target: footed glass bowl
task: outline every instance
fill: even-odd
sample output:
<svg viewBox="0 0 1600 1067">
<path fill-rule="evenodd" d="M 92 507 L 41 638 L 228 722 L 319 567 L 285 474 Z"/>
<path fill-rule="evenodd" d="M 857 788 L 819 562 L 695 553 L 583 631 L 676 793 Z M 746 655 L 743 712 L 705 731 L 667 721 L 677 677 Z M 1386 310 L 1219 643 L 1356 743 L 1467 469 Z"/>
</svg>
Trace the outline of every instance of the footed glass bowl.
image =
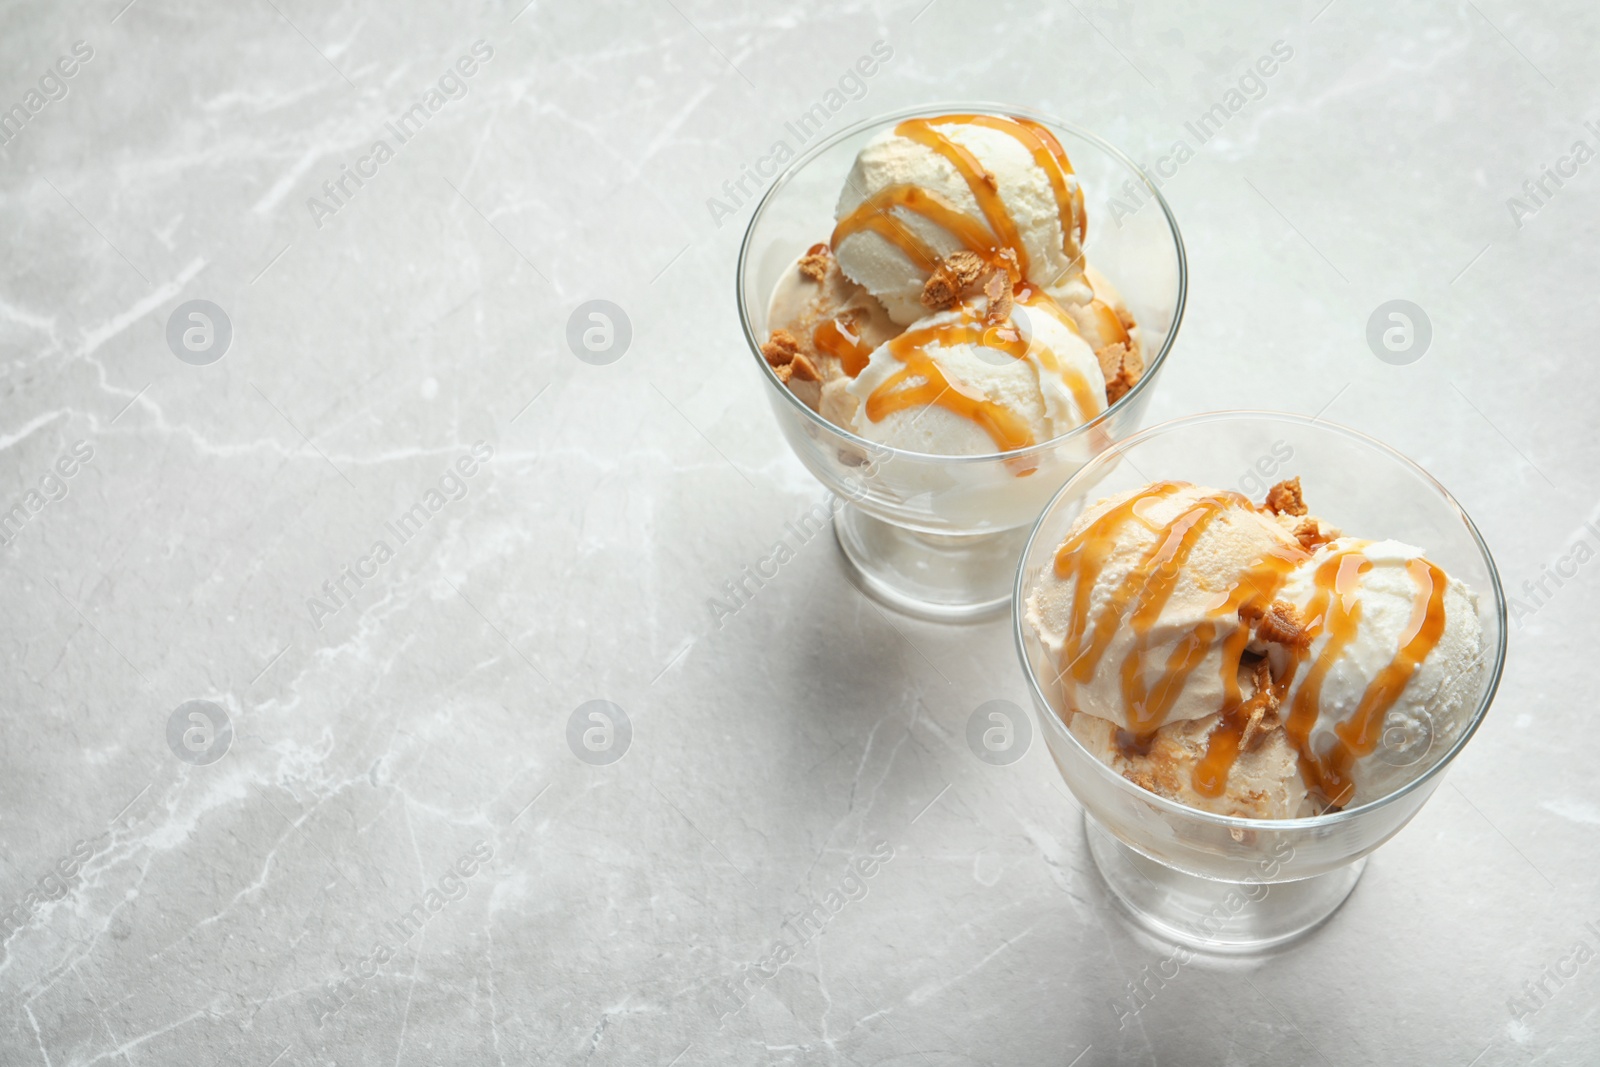
<svg viewBox="0 0 1600 1067">
<path fill-rule="evenodd" d="M 1396 833 L 1415 815 L 1480 724 L 1497 690 L 1506 651 L 1506 607 L 1494 560 L 1471 520 L 1446 490 L 1418 465 L 1368 436 L 1324 421 L 1284 413 L 1239 411 L 1195 415 L 1152 427 L 1106 450 L 1073 476 L 1044 510 L 1024 551 L 1013 594 L 1015 639 L 1050 753 L 1083 810 L 1088 850 L 1115 899 L 1137 923 L 1168 939 L 1211 952 L 1251 952 L 1290 942 L 1326 921 L 1351 893 L 1370 853 Z M 1414 767 L 1415 778 L 1386 796 L 1325 816 L 1283 820 L 1248 819 L 1209 814 L 1146 791 L 1101 762 L 1073 736 L 1047 695 L 1056 665 L 1023 619 L 1026 599 L 1078 515 L 1097 500 L 1159 480 L 1174 479 L 1245 494 L 1258 501 L 1275 481 L 1299 476 L 1310 513 L 1356 537 L 1399 540 L 1425 549 L 1429 558 L 1475 593 L 1486 648 L 1476 677 L 1462 677 L 1471 688 L 1459 721 L 1432 723 L 1428 738 L 1386 737 L 1368 758 Z"/>
<path fill-rule="evenodd" d="M 1186 300 L 1186 262 L 1178 228 L 1162 196 L 1129 158 L 1093 134 L 1046 115 L 1012 106 L 971 102 L 933 105 L 885 115 L 851 126 L 818 145 L 778 177 L 754 212 L 738 260 L 737 301 L 744 332 L 781 429 L 801 461 L 834 495 L 834 530 L 852 577 L 867 594 L 908 614 L 940 620 L 965 620 L 1003 613 L 1009 602 L 1016 561 L 1038 511 L 1067 477 L 1117 439 L 1137 429 L 1176 336 Z M 1096 419 L 1054 439 L 1021 451 L 952 457 L 905 451 L 870 442 L 824 420 L 781 382 L 759 351 L 769 334 L 768 304 L 781 277 L 808 247 L 829 237 L 840 190 L 860 148 L 875 135 L 910 117 L 977 112 L 1021 116 L 1046 125 L 1061 143 L 1083 185 L 1088 220 L 1085 260 L 1108 276 L 1142 330 L 1146 370 L 1139 383 Z M 1108 203 L 1114 196 L 1124 203 L 1115 213 Z"/>
</svg>

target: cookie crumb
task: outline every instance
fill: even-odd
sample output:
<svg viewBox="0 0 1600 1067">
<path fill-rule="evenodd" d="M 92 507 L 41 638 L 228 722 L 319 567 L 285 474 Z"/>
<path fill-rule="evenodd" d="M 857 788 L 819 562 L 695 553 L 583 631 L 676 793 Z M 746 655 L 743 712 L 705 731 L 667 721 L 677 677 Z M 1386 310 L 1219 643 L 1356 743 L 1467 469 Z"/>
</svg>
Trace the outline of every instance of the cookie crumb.
<svg viewBox="0 0 1600 1067">
<path fill-rule="evenodd" d="M 955 252 L 942 259 L 925 284 L 919 301 L 931 311 L 947 310 L 958 302 L 964 291 L 985 274 L 985 263 L 976 253 L 964 250 Z"/>
<path fill-rule="evenodd" d="M 1309 552 L 1335 539 L 1338 535 L 1337 531 L 1323 525 L 1318 519 L 1306 518 L 1293 529 L 1292 534 L 1304 549 Z"/>
<path fill-rule="evenodd" d="M 784 329 L 777 329 L 772 332 L 767 343 L 761 346 L 761 353 L 768 363 L 775 368 L 786 366 L 800 353 L 799 342 L 792 333 Z"/>
<path fill-rule="evenodd" d="M 1254 673 L 1256 689 L 1255 693 L 1238 711 L 1247 717 L 1240 741 L 1240 751 L 1251 752 L 1259 748 L 1269 734 L 1280 725 L 1277 710 L 1280 701 L 1273 687 L 1266 662 L 1258 663 Z"/>
<path fill-rule="evenodd" d="M 1307 514 L 1307 508 L 1304 502 L 1299 477 L 1278 482 L 1268 491 L 1264 503 L 1265 509 L 1275 514 L 1287 514 L 1293 516 L 1303 516 Z"/>
<path fill-rule="evenodd" d="M 1311 645 L 1311 636 L 1294 605 L 1276 599 L 1261 618 L 1256 634 L 1260 640 L 1290 648 L 1303 649 Z"/>
<path fill-rule="evenodd" d="M 798 267 L 801 274 L 813 281 L 820 283 L 824 280 L 829 269 L 831 258 L 831 251 L 827 243 L 819 243 L 810 247 L 807 252 L 799 261 Z"/>
<path fill-rule="evenodd" d="M 821 376 L 817 368 L 810 358 L 802 353 L 797 353 L 788 365 L 790 376 L 803 382 L 816 382 L 821 380 Z"/>
</svg>

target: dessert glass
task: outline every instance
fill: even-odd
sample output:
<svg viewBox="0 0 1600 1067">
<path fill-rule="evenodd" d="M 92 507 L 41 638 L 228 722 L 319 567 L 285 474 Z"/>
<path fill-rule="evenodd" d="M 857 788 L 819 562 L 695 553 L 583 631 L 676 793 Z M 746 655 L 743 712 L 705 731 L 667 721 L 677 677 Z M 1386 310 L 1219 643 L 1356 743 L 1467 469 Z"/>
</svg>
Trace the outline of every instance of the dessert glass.
<svg viewBox="0 0 1600 1067">
<path fill-rule="evenodd" d="M 1186 261 L 1180 234 L 1165 200 L 1128 157 L 1089 132 L 1028 109 L 985 103 L 953 103 L 919 107 L 863 121 L 820 143 L 781 174 L 754 211 L 738 260 L 737 301 L 743 330 L 782 431 L 802 463 L 834 494 L 833 528 L 852 577 L 865 592 L 903 612 L 950 622 L 1000 614 L 1009 602 L 1017 558 L 1040 508 L 1067 477 L 1117 439 L 1137 429 L 1178 330 L 1186 298 Z M 1083 185 L 1088 215 L 1086 260 L 1109 277 L 1141 329 L 1146 368 L 1140 382 L 1101 415 L 1066 434 L 1021 451 L 951 457 L 910 452 L 873 443 L 827 421 L 796 397 L 767 364 L 759 349 L 769 335 L 768 303 L 779 280 L 807 248 L 830 233 L 836 200 L 859 150 L 871 137 L 909 117 L 981 112 L 1024 116 L 1047 126 L 1061 143 Z M 1115 216 L 1108 201 L 1122 198 Z"/>
<path fill-rule="evenodd" d="M 1445 489 L 1415 463 L 1370 437 L 1327 422 L 1288 413 L 1237 411 L 1196 415 L 1157 425 L 1120 442 L 1083 466 L 1046 507 L 1024 551 L 1014 590 L 1015 639 L 1050 753 L 1083 811 L 1088 849 L 1113 898 L 1142 926 L 1169 940 L 1212 952 L 1237 953 L 1270 948 L 1306 934 L 1331 916 L 1353 890 L 1370 853 L 1402 828 L 1439 785 L 1444 771 L 1481 723 L 1499 684 L 1506 648 L 1506 607 L 1494 560 L 1471 520 Z M 1425 548 L 1429 558 L 1476 593 L 1486 649 L 1475 677 L 1463 677 L 1470 717 L 1456 725 L 1434 722 L 1425 737 L 1386 737 L 1370 758 L 1416 765 L 1418 777 L 1386 796 L 1333 814 L 1286 820 L 1247 819 L 1206 813 L 1146 791 L 1099 761 L 1073 736 L 1046 696 L 1056 667 L 1023 618 L 1024 601 L 1079 513 L 1101 498 L 1167 478 L 1242 492 L 1257 500 L 1274 481 L 1299 475 L 1311 514 L 1360 537 L 1392 538 Z"/>
</svg>

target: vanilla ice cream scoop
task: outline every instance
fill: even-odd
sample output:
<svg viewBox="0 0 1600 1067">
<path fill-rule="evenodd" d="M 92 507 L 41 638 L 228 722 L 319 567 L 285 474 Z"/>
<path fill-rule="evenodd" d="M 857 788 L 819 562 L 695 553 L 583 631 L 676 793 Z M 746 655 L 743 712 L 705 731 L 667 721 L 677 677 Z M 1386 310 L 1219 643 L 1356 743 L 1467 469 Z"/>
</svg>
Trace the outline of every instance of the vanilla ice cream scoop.
<svg viewBox="0 0 1600 1067">
<path fill-rule="evenodd" d="M 1268 603 L 1284 576 L 1308 555 L 1285 529 L 1238 494 L 1167 480 L 1099 502 L 1079 518 L 1025 604 L 1025 618 L 1058 665 L 1057 694 L 1067 708 L 1101 718 L 1145 740 L 1165 724 L 1205 718 L 1239 706 L 1254 694 L 1254 683 L 1243 660 L 1252 634 L 1240 611 Z"/>
<path fill-rule="evenodd" d="M 1297 478 L 1274 485 L 1260 506 L 1237 494 L 1166 480 L 1098 502 L 1077 519 L 1027 599 L 1024 619 L 1057 665 L 1056 676 L 1040 679 L 1072 732 L 1097 759 L 1148 790 L 1203 810 L 1250 817 L 1293 818 L 1377 800 L 1418 776 L 1430 751 L 1453 744 L 1470 717 L 1485 648 L 1475 597 L 1416 548 L 1398 542 L 1348 539 L 1307 514 Z"/>
<path fill-rule="evenodd" d="M 1303 752 L 1310 784 L 1336 805 L 1351 806 L 1379 798 L 1413 777 L 1431 750 L 1451 744 L 1474 710 L 1469 704 L 1484 659 L 1484 640 L 1474 595 L 1424 556 L 1423 550 L 1391 540 L 1372 542 L 1342 537 L 1323 545 L 1289 574 L 1278 597 L 1294 609 L 1285 633 L 1262 632 L 1275 640 L 1261 641 L 1283 694 L 1280 712 L 1292 743 Z"/>
<path fill-rule="evenodd" d="M 961 249 L 987 256 L 1006 250 L 1014 257 L 1023 278 L 1069 304 L 1090 298 L 1088 286 L 1080 283 L 1085 222 L 1082 191 L 1061 143 L 1044 127 L 1030 120 L 992 115 L 954 115 L 908 119 L 869 141 L 859 153 L 840 195 L 831 246 L 845 274 L 877 297 L 895 323 L 905 326 L 925 316 L 918 296 L 941 258 Z"/>
<path fill-rule="evenodd" d="M 1071 317 L 1041 292 L 1033 291 L 1026 302 L 1013 304 L 1008 296 L 991 312 L 989 302 L 965 303 L 927 316 L 872 352 L 865 367 L 845 389 L 856 401 L 849 413 L 848 429 L 867 439 L 909 451 L 943 455 L 975 455 L 1017 450 L 1053 439 L 1094 418 L 1106 408 L 1106 386 L 1095 352 L 1079 333 Z"/>
</svg>

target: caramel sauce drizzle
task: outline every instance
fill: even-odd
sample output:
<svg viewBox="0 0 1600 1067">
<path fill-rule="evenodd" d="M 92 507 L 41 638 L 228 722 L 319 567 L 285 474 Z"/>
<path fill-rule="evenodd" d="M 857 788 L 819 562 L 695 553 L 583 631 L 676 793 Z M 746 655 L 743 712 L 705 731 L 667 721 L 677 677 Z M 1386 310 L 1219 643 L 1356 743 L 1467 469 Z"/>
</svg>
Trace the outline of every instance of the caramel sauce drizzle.
<svg viewBox="0 0 1600 1067">
<path fill-rule="evenodd" d="M 974 114 L 905 120 L 894 133 L 924 146 L 946 159 L 966 183 L 984 217 L 976 219 L 933 191 L 905 183 L 879 189 L 838 222 L 829 241 L 834 249 L 850 234 L 872 231 L 904 253 L 920 269 L 932 273 L 942 257 L 892 215 L 896 208 L 916 214 L 948 232 L 966 248 L 993 263 L 1007 250 L 1026 277 L 1029 257 L 993 176 L 970 151 L 935 128 L 950 125 L 976 125 L 1006 133 L 1023 145 L 1048 177 L 1060 215 L 1064 250 L 1074 262 L 1085 228 L 1082 192 L 1069 178 L 1074 172 L 1060 143 L 1046 128 L 1029 120 Z M 963 302 L 958 322 L 906 331 L 889 343 L 890 353 L 903 364 L 867 398 L 864 413 L 874 422 L 909 408 L 937 405 L 973 421 L 987 433 L 999 451 L 1016 451 L 1037 443 L 1026 421 L 1009 408 L 965 391 L 950 381 L 927 350 L 969 343 L 1023 360 L 1031 351 L 1042 368 L 1065 383 L 1085 421 L 1106 409 L 1104 386 L 1096 389 L 1084 375 L 1065 365 L 1048 346 L 1029 342 L 1012 321 L 983 317 Z M 818 325 L 812 336 L 817 349 L 839 359 L 845 374 L 857 378 L 871 356 L 845 324 L 834 320 Z M 1017 302 L 1044 311 L 1079 336 L 1079 326 L 1045 292 L 1024 282 L 1014 288 Z M 1018 476 L 1034 473 L 1035 464 L 1015 470 Z"/>
<path fill-rule="evenodd" d="M 955 309 L 960 317 L 954 321 L 907 330 L 887 343 L 889 353 L 903 365 L 888 377 L 866 398 L 865 413 L 875 423 L 891 414 L 912 408 L 939 406 L 977 423 L 990 437 L 999 451 L 1016 451 L 1037 443 L 1027 421 L 1007 406 L 976 395 L 951 382 L 929 350 L 969 344 L 1022 360 L 1031 354 L 1045 372 L 1055 375 L 1068 389 L 1086 421 L 1106 409 L 1103 387 L 1096 391 L 1085 375 L 1066 365 L 1054 351 L 1035 337 L 1030 341 L 1009 317 L 997 321 L 965 301 Z M 1019 299 L 1053 317 L 1078 334 L 1070 316 L 1043 291 L 1027 286 L 1018 286 Z M 1018 477 L 1033 473 L 1035 465 L 1016 469 Z M 834 343 L 832 338 L 823 338 L 819 327 L 818 345 Z"/>
<path fill-rule="evenodd" d="M 1046 175 L 1056 202 L 1063 235 L 1063 252 L 1071 262 L 1077 262 L 1087 226 L 1081 187 L 1068 179 L 1075 175 L 1064 149 L 1048 128 L 1030 120 L 990 115 L 958 114 L 906 120 L 895 127 L 895 134 L 925 146 L 947 160 L 962 178 L 976 201 L 983 218 L 976 219 L 937 194 L 917 186 L 904 184 L 886 187 L 866 199 L 837 224 L 829 241 L 835 251 L 846 237 L 864 231 L 874 232 L 899 249 L 921 269 L 932 273 L 940 257 L 920 239 L 894 220 L 891 211 L 897 207 L 919 215 L 953 235 L 966 249 L 984 256 L 1008 248 L 1025 276 L 1030 262 L 1014 222 L 999 193 L 997 180 L 970 151 L 939 131 L 938 126 L 975 125 L 1009 134 L 1026 149 Z"/>
<path fill-rule="evenodd" d="M 1145 517 L 1150 505 L 1188 487 L 1186 482 L 1164 481 L 1151 484 L 1110 509 L 1066 539 L 1055 554 L 1055 575 L 1072 586 L 1072 607 L 1058 668 L 1066 698 L 1090 680 L 1121 625 L 1132 629 L 1135 642 L 1118 668 L 1127 729 L 1116 730 L 1116 742 L 1125 755 L 1145 754 L 1193 674 L 1204 661 L 1223 622 L 1267 610 L 1293 569 L 1312 557 L 1294 545 L 1275 546 L 1245 570 L 1239 581 L 1208 609 L 1208 617 L 1168 653 L 1156 684 L 1147 685 L 1151 634 L 1198 539 L 1220 513 L 1235 506 L 1259 511 L 1247 498 L 1229 491 L 1206 495 L 1162 525 Z M 1321 714 L 1322 681 L 1360 632 L 1360 605 L 1356 593 L 1372 564 L 1358 546 L 1338 552 L 1319 564 L 1313 578 L 1315 593 L 1303 613 L 1313 644 L 1322 633 L 1328 637 L 1313 661 L 1308 646 L 1273 685 L 1281 698 L 1304 660 L 1311 663 L 1284 724 L 1308 785 L 1336 805 L 1349 801 L 1353 763 L 1377 749 L 1385 716 L 1444 633 L 1447 575 L 1423 558 L 1409 560 L 1406 568 L 1416 588 L 1411 619 L 1391 662 L 1371 680 L 1354 713 L 1334 727 L 1336 742 L 1323 753 L 1313 751 L 1310 735 Z M 1219 720 L 1190 779 L 1197 794 L 1221 797 L 1239 753 L 1248 716 L 1239 676 L 1253 631 L 1241 623 L 1222 641 L 1220 669 L 1223 693 Z M 1155 543 L 1114 589 L 1096 618 L 1090 619 L 1090 596 L 1127 523 L 1137 522 L 1156 535 Z"/>
<path fill-rule="evenodd" d="M 1348 801 L 1354 787 L 1350 771 L 1357 760 L 1373 753 L 1381 739 L 1385 716 L 1443 635 L 1446 619 L 1443 605 L 1449 578 L 1434 563 L 1422 558 L 1407 560 L 1406 568 L 1415 588 L 1411 616 L 1394 658 L 1370 681 L 1352 715 L 1334 726 L 1335 741 L 1322 753 L 1313 751 L 1309 738 L 1320 714 L 1320 692 L 1328 672 L 1359 633 L 1359 604 L 1354 595 L 1371 564 L 1358 548 L 1335 554 L 1320 566 L 1314 578 L 1316 589 L 1308 609 L 1312 638 L 1326 632 L 1327 637 L 1292 705 L 1286 728 L 1299 754 L 1305 780 L 1337 806 Z"/>
<path fill-rule="evenodd" d="M 995 248 L 995 239 L 982 222 L 973 218 L 937 194 L 914 185 L 900 184 L 880 189 L 837 223 L 830 239 L 831 247 L 836 250 L 843 239 L 862 230 L 874 232 L 899 249 L 921 269 L 930 273 L 936 268 L 941 256 L 894 218 L 890 209 L 903 208 L 925 218 L 954 235 L 970 250 L 984 254 Z"/>
<path fill-rule="evenodd" d="M 856 378 L 869 362 L 872 349 L 863 343 L 858 333 L 853 332 L 849 324 L 835 318 L 824 321 L 813 331 L 813 343 L 818 350 L 839 359 L 844 373 L 851 378 Z"/>
</svg>

